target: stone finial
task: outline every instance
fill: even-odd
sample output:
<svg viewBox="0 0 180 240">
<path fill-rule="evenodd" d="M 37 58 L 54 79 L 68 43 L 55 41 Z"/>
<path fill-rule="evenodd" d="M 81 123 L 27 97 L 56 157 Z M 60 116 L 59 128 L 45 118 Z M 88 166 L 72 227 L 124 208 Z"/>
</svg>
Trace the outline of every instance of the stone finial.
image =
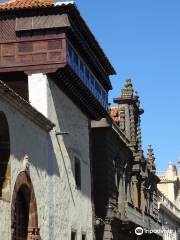
<svg viewBox="0 0 180 240">
<path fill-rule="evenodd" d="M 134 93 L 134 97 L 137 98 L 139 98 L 139 94 L 138 91 L 135 91 Z"/>
<path fill-rule="evenodd" d="M 131 98 L 129 99 L 133 98 L 133 92 L 134 92 L 132 83 L 131 79 L 130 79 L 126 80 L 126 82 L 124 88 L 120 91 L 122 92 L 121 97 L 124 98 Z"/>
<path fill-rule="evenodd" d="M 178 162 L 178 167 L 180 170 L 180 159 Z"/>
<path fill-rule="evenodd" d="M 154 153 L 153 150 L 152 145 L 148 145 L 148 151 L 147 156 L 146 160 L 147 158 L 148 167 L 149 171 L 154 174 L 155 174 L 156 170 L 155 161 Z"/>
<path fill-rule="evenodd" d="M 148 160 L 153 162 L 154 164 L 155 159 L 153 150 L 152 145 L 148 145 L 148 149 L 146 150 L 148 150 L 147 157 Z"/>
<path fill-rule="evenodd" d="M 25 154 L 22 160 L 21 167 L 21 171 L 24 171 L 29 172 L 30 162 L 29 164 L 29 159 L 28 155 Z"/>
</svg>

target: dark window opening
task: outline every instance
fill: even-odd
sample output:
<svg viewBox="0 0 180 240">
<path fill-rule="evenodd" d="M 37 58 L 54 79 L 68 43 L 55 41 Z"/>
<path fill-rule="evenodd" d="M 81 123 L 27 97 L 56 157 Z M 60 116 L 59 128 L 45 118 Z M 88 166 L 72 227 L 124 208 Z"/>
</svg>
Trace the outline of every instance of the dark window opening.
<svg viewBox="0 0 180 240">
<path fill-rule="evenodd" d="M 15 207 L 15 213 L 16 211 L 15 218 L 15 229 L 13 236 L 13 240 L 17 239 L 21 239 L 23 240 L 27 239 L 28 231 L 29 213 L 29 204 L 30 204 L 28 200 L 29 193 L 28 189 L 24 186 L 20 188 L 20 189 L 18 192 Z"/>
<path fill-rule="evenodd" d="M 2 112 L 0 112 L 0 198 L 6 200 L 10 200 L 10 164 L 9 160 L 10 154 L 10 144 L 9 129 L 7 120 L 5 114 Z"/>
<path fill-rule="evenodd" d="M 84 232 L 82 235 L 82 240 L 86 240 L 86 234 Z"/>
<path fill-rule="evenodd" d="M 71 240 L 76 240 L 76 233 L 77 232 L 73 231 L 71 233 Z"/>
<path fill-rule="evenodd" d="M 23 97 L 24 99 L 28 101 L 29 96 L 28 91 L 28 76 L 22 72 L 12 72 L 10 73 L 0 73 L 0 80 L 1 80 L 11 88 L 17 93 Z"/>
<path fill-rule="evenodd" d="M 75 180 L 77 189 L 81 189 L 81 169 L 80 160 L 76 158 L 75 159 Z"/>
</svg>

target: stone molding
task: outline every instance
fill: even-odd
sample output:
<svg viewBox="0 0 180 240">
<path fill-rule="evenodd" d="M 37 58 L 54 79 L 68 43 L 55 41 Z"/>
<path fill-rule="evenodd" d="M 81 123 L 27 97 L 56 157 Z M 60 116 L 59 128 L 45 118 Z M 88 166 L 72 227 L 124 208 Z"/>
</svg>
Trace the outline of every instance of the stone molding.
<svg viewBox="0 0 180 240">
<path fill-rule="evenodd" d="M 23 98 L 13 90 L 7 86 L 4 82 L 0 80 L 0 98 L 4 100 L 10 105 L 14 108 L 16 109 L 26 117 L 31 120 L 31 121 L 37 125 L 42 129 L 48 132 L 56 125 L 54 124 L 43 115 L 39 112 L 33 107 L 32 107 L 30 103 Z"/>
</svg>

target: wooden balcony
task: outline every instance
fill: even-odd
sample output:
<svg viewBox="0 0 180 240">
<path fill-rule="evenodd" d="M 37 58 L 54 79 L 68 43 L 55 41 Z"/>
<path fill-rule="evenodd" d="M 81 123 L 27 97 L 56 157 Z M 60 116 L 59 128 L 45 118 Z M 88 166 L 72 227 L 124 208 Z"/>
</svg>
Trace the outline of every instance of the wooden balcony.
<svg viewBox="0 0 180 240">
<path fill-rule="evenodd" d="M 65 34 L 64 33 L 60 34 L 56 34 L 41 36 L 22 37 L 17 39 L 16 41 L 12 41 L 4 43 L 0 43 L 0 73 L 5 72 L 13 72 L 22 71 L 28 73 L 41 72 L 46 73 L 55 71 L 59 68 L 64 67 L 66 63 L 66 43 Z"/>
<path fill-rule="evenodd" d="M 103 117 L 107 114 L 108 106 L 108 95 L 102 84 L 93 73 L 89 66 L 87 61 L 81 57 L 80 51 L 78 52 L 69 41 L 65 33 L 59 33 L 55 34 L 51 34 L 28 36 L 23 35 L 18 40 L 4 43 L 0 43 L 0 74 L 23 72 L 29 74 L 37 73 L 52 74 L 57 83 L 69 94 L 71 98 L 75 100 L 82 110 L 93 119 L 99 119 Z M 3 82 L 6 79 L 3 74 Z"/>
</svg>

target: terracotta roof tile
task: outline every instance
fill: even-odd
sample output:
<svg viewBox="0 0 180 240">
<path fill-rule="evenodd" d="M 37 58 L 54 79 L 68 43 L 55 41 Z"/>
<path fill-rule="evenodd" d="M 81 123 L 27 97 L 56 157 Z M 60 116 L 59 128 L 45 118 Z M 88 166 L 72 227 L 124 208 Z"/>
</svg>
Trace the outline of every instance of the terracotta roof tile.
<svg viewBox="0 0 180 240">
<path fill-rule="evenodd" d="M 0 11 L 13 10 L 23 9 L 27 9 L 43 7 L 47 7 L 54 6 L 54 0 L 11 0 L 0 4 Z"/>
</svg>

